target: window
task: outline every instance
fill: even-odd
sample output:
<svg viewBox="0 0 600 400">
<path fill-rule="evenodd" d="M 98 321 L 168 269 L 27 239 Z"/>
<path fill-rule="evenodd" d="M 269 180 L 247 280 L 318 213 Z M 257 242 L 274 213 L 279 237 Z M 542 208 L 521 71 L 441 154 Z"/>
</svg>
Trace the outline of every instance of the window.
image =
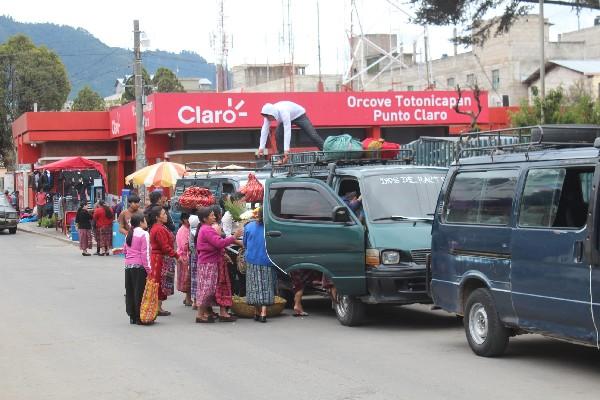
<svg viewBox="0 0 600 400">
<path fill-rule="evenodd" d="M 521 203 L 519 219 L 519 225 L 523 227 L 551 228 L 581 228 L 585 226 L 593 173 L 593 168 L 567 168 L 533 169 L 528 172 Z"/>
<path fill-rule="evenodd" d="M 331 222 L 333 209 L 337 204 L 333 204 L 323 195 L 316 190 L 305 188 L 278 188 L 270 190 L 270 200 L 271 212 L 277 217 L 283 219 L 287 219 L 311 221 L 326 221 Z"/>
<path fill-rule="evenodd" d="M 493 225 L 505 225 L 509 223 L 512 205 L 518 174 L 518 170 L 495 170 L 490 171 L 464 172 L 457 174 L 452 185 L 444 214 L 444 222 L 451 223 Z"/>
<path fill-rule="evenodd" d="M 456 84 L 455 83 L 455 78 L 451 77 L 453 78 L 448 78 L 447 81 L 447 87 L 450 88 L 455 88 Z"/>
<path fill-rule="evenodd" d="M 467 74 L 466 79 L 467 86 L 468 85 L 474 85 L 476 82 L 475 75 L 473 74 Z"/>
<path fill-rule="evenodd" d="M 500 71 L 497 69 L 493 70 L 492 71 L 492 88 L 494 89 L 498 89 L 500 84 Z"/>
<path fill-rule="evenodd" d="M 408 85 L 407 87 L 407 91 L 414 91 L 414 86 L 412 85 Z"/>
</svg>

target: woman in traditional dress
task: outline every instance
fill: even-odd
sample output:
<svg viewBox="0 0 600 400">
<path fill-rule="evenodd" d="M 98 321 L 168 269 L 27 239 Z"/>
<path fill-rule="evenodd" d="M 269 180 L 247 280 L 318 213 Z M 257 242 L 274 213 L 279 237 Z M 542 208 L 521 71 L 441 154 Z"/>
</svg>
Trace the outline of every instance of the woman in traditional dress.
<svg viewBox="0 0 600 400">
<path fill-rule="evenodd" d="M 196 319 L 197 323 L 215 322 L 215 318 L 211 314 L 209 310 L 215 303 L 215 297 L 217 290 L 219 264 L 223 258 L 224 254 L 224 248 L 234 243 L 241 245 L 241 242 L 233 236 L 221 238 L 213 226 L 216 222 L 215 214 L 213 208 L 203 208 L 198 211 L 198 216 L 202 224 L 199 229 L 196 247 L 198 255 L 197 273 L 198 273 L 196 297 L 196 302 L 198 306 L 198 311 Z M 230 322 L 235 321 L 235 317 L 229 315 L 225 307 L 221 306 L 218 320 L 224 322 Z"/>
<path fill-rule="evenodd" d="M 263 222 L 262 208 L 257 211 L 257 219 L 247 224 L 244 228 L 243 244 L 245 249 L 246 273 L 246 304 L 255 306 L 255 320 L 263 323 L 267 322 L 267 306 L 274 303 L 276 277 L 276 272 L 268 255 L 265 246 L 265 230 Z"/>
<path fill-rule="evenodd" d="M 173 281 L 175 266 L 175 260 L 179 259 L 179 255 L 175 250 L 175 236 L 164 226 L 168 221 L 167 213 L 162 206 L 154 206 L 149 211 L 150 223 L 152 227 L 150 231 L 151 257 L 151 268 L 156 279 L 159 284 L 158 296 L 159 300 L 159 316 L 167 316 L 172 314 L 168 311 L 162 309 L 162 302 L 167 299 L 168 295 L 173 294 Z"/>
<path fill-rule="evenodd" d="M 198 216 L 194 214 L 192 214 L 189 219 L 190 227 L 189 245 L 190 261 L 190 292 L 192 303 L 192 309 L 197 310 L 196 298 L 197 280 L 197 256 L 196 247 L 197 233 L 198 227 L 200 223 Z"/>
<path fill-rule="evenodd" d="M 189 269 L 190 263 L 189 264 L 190 254 L 190 228 L 189 219 L 190 215 L 187 213 L 182 213 L 180 218 L 181 224 L 176 236 L 177 252 L 179 254 L 179 258 L 177 262 L 177 290 L 185 294 L 185 298 L 183 302 L 184 306 L 192 306 L 192 303 L 190 295 L 190 273 Z"/>
<path fill-rule="evenodd" d="M 114 215 L 111 209 L 105 204 L 103 200 L 100 200 L 97 207 L 94 212 L 93 217 L 97 232 L 97 236 L 98 248 L 104 251 L 98 255 L 109 256 L 112 245 L 112 228 Z"/>
<path fill-rule="evenodd" d="M 82 251 L 82 256 L 92 256 L 88 253 L 88 249 L 92 249 L 93 245 L 92 236 L 92 228 L 91 223 L 93 218 L 92 215 L 87 207 L 87 202 L 81 202 L 80 206 L 77 212 L 75 220 L 79 235 L 79 240 L 80 248 Z"/>
<path fill-rule="evenodd" d="M 130 318 L 130 324 L 140 324 L 140 311 L 142 299 L 146 283 L 147 275 L 151 273 L 150 264 L 150 241 L 148 232 L 146 231 L 147 225 L 144 214 L 140 212 L 136 212 L 131 215 L 130 223 L 130 228 L 127 234 L 123 249 L 125 256 L 125 269 L 126 311 Z"/>
<path fill-rule="evenodd" d="M 218 263 L 218 269 L 217 288 L 215 298 L 217 305 L 223 308 L 227 309 L 233 306 L 232 295 L 232 289 L 231 278 L 228 265 L 232 264 L 232 261 L 225 251 L 222 251 L 223 256 Z M 231 236 L 224 234 L 222 224 L 223 211 L 219 205 L 214 205 L 210 207 L 214 213 L 216 222 L 213 227 L 220 237 Z M 219 314 L 225 318 L 229 317 L 229 314 L 225 313 Z"/>
</svg>

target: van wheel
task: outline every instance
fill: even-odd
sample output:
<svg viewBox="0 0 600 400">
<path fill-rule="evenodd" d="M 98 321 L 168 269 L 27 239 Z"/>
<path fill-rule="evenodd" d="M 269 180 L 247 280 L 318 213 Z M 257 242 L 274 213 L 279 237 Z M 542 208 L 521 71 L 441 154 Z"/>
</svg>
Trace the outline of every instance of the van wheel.
<svg viewBox="0 0 600 400">
<path fill-rule="evenodd" d="M 9 233 L 12 234 L 16 234 L 17 230 L 17 228 L 9 228 Z"/>
<path fill-rule="evenodd" d="M 335 310 L 338 321 L 345 326 L 356 326 L 362 324 L 365 318 L 366 307 L 364 303 L 355 297 L 346 295 L 337 295 L 337 302 L 335 305 Z"/>
<path fill-rule="evenodd" d="M 489 290 L 480 288 L 475 290 L 469 297 L 466 304 L 464 315 L 464 325 L 468 342 L 473 352 L 479 356 L 490 357 L 499 356 L 503 354 L 508 344 L 509 330 L 502 325 L 497 313 L 493 298 Z"/>
</svg>

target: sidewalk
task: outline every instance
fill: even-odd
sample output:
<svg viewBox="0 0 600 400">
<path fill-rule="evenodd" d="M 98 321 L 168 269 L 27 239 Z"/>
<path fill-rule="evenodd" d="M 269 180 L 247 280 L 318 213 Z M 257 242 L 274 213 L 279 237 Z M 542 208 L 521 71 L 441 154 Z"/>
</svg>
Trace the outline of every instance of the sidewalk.
<svg viewBox="0 0 600 400">
<path fill-rule="evenodd" d="M 37 222 L 27 222 L 18 224 L 18 231 L 23 232 L 31 233 L 51 238 L 60 240 L 71 244 L 78 245 L 78 241 L 72 241 L 59 230 L 58 231 L 54 228 L 45 228 L 39 227 Z"/>
</svg>

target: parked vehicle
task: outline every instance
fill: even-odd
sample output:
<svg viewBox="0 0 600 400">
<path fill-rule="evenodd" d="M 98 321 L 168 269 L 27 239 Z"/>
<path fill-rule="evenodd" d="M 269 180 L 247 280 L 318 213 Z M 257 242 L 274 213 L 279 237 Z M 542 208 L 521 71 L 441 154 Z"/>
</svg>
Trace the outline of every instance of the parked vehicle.
<svg viewBox="0 0 600 400">
<path fill-rule="evenodd" d="M 17 228 L 19 217 L 17 212 L 4 194 L 0 194 L 0 231 L 6 230 L 7 228 L 10 234 L 14 234 L 17 232 Z"/>
<path fill-rule="evenodd" d="M 600 319 L 600 245 L 598 233 L 600 214 L 597 188 L 600 183 L 599 151 L 600 138 L 592 148 L 595 137 L 600 137 L 600 126 L 545 126 L 524 128 L 532 132 L 528 144 L 479 149 L 488 155 L 457 160 L 450 168 L 439 198 L 432 230 L 431 291 L 435 304 L 447 311 L 463 316 L 467 340 L 474 353 L 481 356 L 499 356 L 505 351 L 510 336 L 526 333 L 535 333 L 582 344 L 598 346 Z M 508 130 L 480 133 L 489 136 L 514 133 Z"/>
<path fill-rule="evenodd" d="M 438 194 L 446 173 L 447 168 L 406 165 L 404 160 L 349 160 L 339 160 L 326 165 L 327 154 L 318 153 L 292 154 L 290 165 L 273 169 L 273 178 L 266 180 L 264 207 L 264 215 L 267 252 L 278 268 L 287 273 L 296 270 L 313 270 L 325 274 L 335 285 L 338 295 L 335 311 L 340 324 L 351 326 L 360 324 L 363 320 L 367 304 L 397 304 L 432 303 L 426 289 L 426 259 L 430 252 L 432 218 Z M 342 197 L 353 191 L 362 198 L 362 207 L 353 213 Z"/>
</svg>

